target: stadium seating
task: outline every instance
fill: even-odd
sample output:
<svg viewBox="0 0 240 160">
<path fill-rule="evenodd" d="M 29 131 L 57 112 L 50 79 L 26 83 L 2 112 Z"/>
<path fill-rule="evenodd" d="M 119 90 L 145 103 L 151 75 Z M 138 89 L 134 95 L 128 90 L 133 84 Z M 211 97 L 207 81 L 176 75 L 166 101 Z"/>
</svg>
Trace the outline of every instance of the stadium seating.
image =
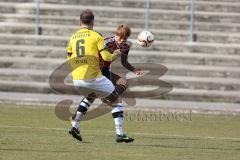
<svg viewBox="0 0 240 160">
<path fill-rule="evenodd" d="M 78 29 L 80 12 L 84 9 L 89 8 L 93 10 L 96 16 L 95 29 L 107 36 L 113 34 L 117 25 L 121 23 L 128 23 L 132 28 L 132 36 L 130 37 L 133 44 L 129 59 L 135 62 L 147 62 L 160 63 L 164 65 L 168 68 L 168 72 L 161 79 L 172 84 L 174 88 L 171 92 L 163 97 L 163 99 L 201 101 L 240 102 L 240 69 L 240 0 L 196 0 L 195 33 L 197 37 L 196 43 L 189 43 L 190 9 L 190 0 L 172 0 L 168 1 L 160 0 L 150 0 L 151 5 L 149 30 L 153 32 L 155 36 L 155 42 L 152 47 L 145 49 L 138 46 L 135 39 L 138 33 L 144 29 L 145 15 L 145 0 L 41 0 L 40 21 L 41 31 L 41 35 L 35 35 L 35 4 L 34 0 L 2 0 L 0 3 L 0 92 L 7 92 L 50 93 L 54 93 L 49 87 L 48 80 L 52 71 L 65 60 L 65 49 L 71 34 Z"/>
</svg>

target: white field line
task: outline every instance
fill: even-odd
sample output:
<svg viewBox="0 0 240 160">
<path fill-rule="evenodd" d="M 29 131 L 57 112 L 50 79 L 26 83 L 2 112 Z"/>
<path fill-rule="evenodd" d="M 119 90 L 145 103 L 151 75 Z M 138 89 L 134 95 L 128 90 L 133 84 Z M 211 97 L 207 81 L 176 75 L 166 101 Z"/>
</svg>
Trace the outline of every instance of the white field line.
<svg viewBox="0 0 240 160">
<path fill-rule="evenodd" d="M 143 132 L 145 133 L 135 132 L 130 132 L 133 134 L 137 135 L 154 136 L 162 136 L 166 137 L 181 138 L 188 138 L 197 139 L 214 140 L 227 140 L 236 141 L 240 141 L 240 138 L 230 137 L 220 137 L 204 136 L 206 137 L 200 136 L 188 136 L 172 134 L 158 134 Z M 69 130 L 67 129 L 69 128 L 56 128 L 40 127 L 21 126 L 4 125 L 0 125 L 0 128 L 16 128 L 27 129 L 31 129 L 48 130 L 65 131 Z M 99 130 L 85 130 L 83 131 L 90 132 L 99 132 Z M 106 132 L 110 134 L 110 133 L 112 134 L 116 133 L 114 131 L 110 131 L 106 130 Z"/>
</svg>

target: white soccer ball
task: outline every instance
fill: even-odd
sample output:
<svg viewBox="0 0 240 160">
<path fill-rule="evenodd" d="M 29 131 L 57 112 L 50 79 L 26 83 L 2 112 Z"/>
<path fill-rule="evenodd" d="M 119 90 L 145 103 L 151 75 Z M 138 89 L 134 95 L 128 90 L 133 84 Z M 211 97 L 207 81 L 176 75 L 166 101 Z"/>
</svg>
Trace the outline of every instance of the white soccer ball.
<svg viewBox="0 0 240 160">
<path fill-rule="evenodd" d="M 143 31 L 141 32 L 140 32 L 137 38 L 137 40 L 140 46 L 144 47 L 148 47 L 152 45 L 154 41 L 154 35 L 149 31 Z"/>
</svg>

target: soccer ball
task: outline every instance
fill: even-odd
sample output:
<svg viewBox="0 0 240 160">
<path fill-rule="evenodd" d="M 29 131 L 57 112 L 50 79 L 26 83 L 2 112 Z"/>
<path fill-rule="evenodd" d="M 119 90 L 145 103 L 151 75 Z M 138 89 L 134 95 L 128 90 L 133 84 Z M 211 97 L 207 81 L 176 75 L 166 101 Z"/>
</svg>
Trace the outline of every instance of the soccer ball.
<svg viewBox="0 0 240 160">
<path fill-rule="evenodd" d="M 152 45 L 154 41 L 154 35 L 149 31 L 143 31 L 141 32 L 140 32 L 137 38 L 137 40 L 140 46 L 144 47 L 148 47 Z"/>
</svg>

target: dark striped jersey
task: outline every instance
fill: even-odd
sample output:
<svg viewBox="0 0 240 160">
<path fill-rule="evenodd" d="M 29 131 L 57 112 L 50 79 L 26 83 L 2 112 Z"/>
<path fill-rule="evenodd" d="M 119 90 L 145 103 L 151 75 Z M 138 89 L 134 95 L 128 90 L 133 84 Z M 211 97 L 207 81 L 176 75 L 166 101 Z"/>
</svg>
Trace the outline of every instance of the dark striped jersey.
<svg viewBox="0 0 240 160">
<path fill-rule="evenodd" d="M 116 42 L 115 36 L 111 37 L 108 37 L 104 39 L 104 44 L 106 48 L 107 48 L 110 53 L 113 53 L 115 50 L 120 49 L 121 53 L 122 53 L 121 58 L 121 64 L 127 69 L 131 71 L 134 71 L 135 68 L 128 62 L 128 55 L 130 48 L 130 44 L 127 42 L 120 45 Z M 101 60 L 101 67 L 104 68 L 110 68 L 110 66 L 112 62 L 107 62 L 103 60 Z"/>
</svg>

